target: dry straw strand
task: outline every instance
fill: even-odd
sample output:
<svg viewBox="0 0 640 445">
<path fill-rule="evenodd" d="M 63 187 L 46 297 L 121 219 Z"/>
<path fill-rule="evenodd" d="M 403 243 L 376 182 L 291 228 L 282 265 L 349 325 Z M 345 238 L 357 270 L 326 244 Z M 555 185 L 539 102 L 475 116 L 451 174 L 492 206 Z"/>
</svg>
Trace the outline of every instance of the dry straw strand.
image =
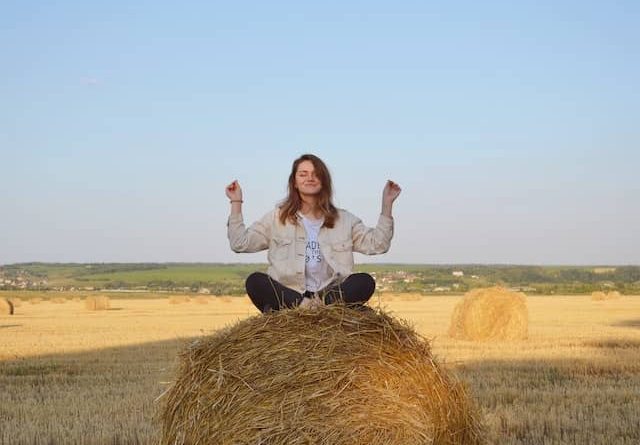
<svg viewBox="0 0 640 445">
<path fill-rule="evenodd" d="M 467 394 L 464 385 L 448 374 L 433 360 L 429 344 L 408 325 L 380 311 L 351 309 L 340 305 L 332 305 L 317 309 L 296 309 L 279 311 L 246 319 L 215 334 L 195 341 L 181 353 L 176 380 L 161 398 L 160 420 L 163 426 L 162 444 L 310 444 L 327 445 L 474 444 L 483 443 L 477 408 Z"/>
<path fill-rule="evenodd" d="M 528 313 L 525 295 L 519 292 L 514 292 L 502 287 L 492 287 L 490 288 L 475 289 L 466 293 L 462 300 L 454 308 L 449 329 L 449 335 L 455 339 L 478 341 L 503 340 L 522 340 L 528 338 Z"/>
</svg>

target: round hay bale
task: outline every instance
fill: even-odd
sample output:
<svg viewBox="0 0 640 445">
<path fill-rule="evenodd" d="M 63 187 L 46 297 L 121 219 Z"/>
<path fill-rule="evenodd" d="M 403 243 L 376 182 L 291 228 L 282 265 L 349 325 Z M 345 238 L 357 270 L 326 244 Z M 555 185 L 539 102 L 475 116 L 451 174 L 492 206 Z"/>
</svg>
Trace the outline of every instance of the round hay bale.
<svg viewBox="0 0 640 445">
<path fill-rule="evenodd" d="M 208 304 L 209 302 L 209 297 L 203 295 L 199 295 L 194 299 L 195 303 L 200 304 Z"/>
<path fill-rule="evenodd" d="M 316 310 L 298 309 L 278 311 L 246 319 L 211 336 L 196 340 L 181 353 L 176 380 L 161 398 L 162 444 L 328 444 L 335 445 L 472 444 L 483 443 L 477 409 L 462 384 L 442 369 L 433 359 L 429 344 L 407 325 L 379 311 L 350 309 L 341 305 L 329 305 Z"/>
<path fill-rule="evenodd" d="M 66 303 L 67 300 L 65 298 L 59 297 L 57 298 L 55 298 L 51 299 L 51 302 L 55 304 L 62 304 Z"/>
<path fill-rule="evenodd" d="M 14 309 L 20 307 L 22 304 L 22 299 L 18 297 L 12 297 L 10 298 L 7 299 L 13 304 Z"/>
<path fill-rule="evenodd" d="M 601 291 L 597 291 L 592 293 L 591 296 L 592 301 L 602 301 L 619 299 L 621 294 L 617 291 L 611 291 L 606 293 Z"/>
<path fill-rule="evenodd" d="M 621 298 L 621 295 L 619 291 L 609 291 L 607 295 L 608 299 L 617 299 Z"/>
<path fill-rule="evenodd" d="M 89 310 L 95 311 L 102 310 L 106 310 L 110 308 L 110 301 L 109 297 L 100 295 L 98 296 L 88 296 L 85 300 L 85 308 Z"/>
<path fill-rule="evenodd" d="M 449 329 L 449 335 L 455 339 L 479 341 L 496 340 L 520 340 L 528 338 L 528 313 L 525 295 L 519 292 L 513 292 L 501 287 L 490 287 L 492 288 L 475 289 L 466 293 L 462 301 L 456 305 L 453 312 Z"/>
<path fill-rule="evenodd" d="M 13 315 L 14 313 L 14 306 L 12 302 L 9 299 L 5 298 L 0 298 L 0 315 Z"/>
<path fill-rule="evenodd" d="M 32 304 L 40 304 L 42 302 L 42 298 L 38 297 L 33 298 L 29 299 L 29 303 Z"/>
<path fill-rule="evenodd" d="M 174 295 L 169 297 L 169 304 L 176 304 L 187 303 L 191 300 L 188 296 L 184 295 Z"/>
</svg>

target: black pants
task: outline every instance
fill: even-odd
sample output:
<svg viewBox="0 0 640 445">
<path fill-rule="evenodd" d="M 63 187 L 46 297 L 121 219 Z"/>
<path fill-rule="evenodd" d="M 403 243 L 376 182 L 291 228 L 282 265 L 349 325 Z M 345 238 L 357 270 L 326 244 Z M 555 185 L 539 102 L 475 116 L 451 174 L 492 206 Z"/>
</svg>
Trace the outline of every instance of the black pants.
<svg viewBox="0 0 640 445">
<path fill-rule="evenodd" d="M 246 280 L 245 284 L 247 292 L 254 305 L 262 312 L 266 312 L 279 309 L 297 307 L 305 296 L 310 297 L 314 294 L 310 292 L 300 293 L 283 285 L 266 274 L 259 272 L 253 272 Z M 338 302 L 349 304 L 360 305 L 368 301 L 375 291 L 375 282 L 371 275 L 364 273 L 357 273 L 349 276 L 339 284 L 329 286 L 318 293 L 326 305 Z"/>
</svg>

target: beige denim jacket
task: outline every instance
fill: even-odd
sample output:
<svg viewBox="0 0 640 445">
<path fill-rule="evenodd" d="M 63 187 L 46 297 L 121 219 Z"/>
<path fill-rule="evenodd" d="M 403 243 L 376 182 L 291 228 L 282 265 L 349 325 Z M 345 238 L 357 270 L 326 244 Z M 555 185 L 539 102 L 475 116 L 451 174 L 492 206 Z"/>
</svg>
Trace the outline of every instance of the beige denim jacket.
<svg viewBox="0 0 640 445">
<path fill-rule="evenodd" d="M 295 226 L 289 222 L 283 225 L 279 220 L 279 210 L 277 207 L 247 229 L 244 224 L 242 214 L 231 215 L 228 220 L 228 236 L 231 249 L 235 252 L 256 252 L 268 249 L 268 275 L 288 287 L 302 293 L 305 289 L 305 266 L 306 232 L 300 220 Z M 388 251 L 393 234 L 394 219 L 381 214 L 375 228 L 366 227 L 361 220 L 346 210 L 338 209 L 338 217 L 333 228 L 321 227 L 318 237 L 321 253 L 333 272 L 332 277 L 320 287 L 324 288 L 331 283 L 341 281 L 351 274 L 354 266 L 353 252 L 371 255 L 384 253 Z"/>
</svg>

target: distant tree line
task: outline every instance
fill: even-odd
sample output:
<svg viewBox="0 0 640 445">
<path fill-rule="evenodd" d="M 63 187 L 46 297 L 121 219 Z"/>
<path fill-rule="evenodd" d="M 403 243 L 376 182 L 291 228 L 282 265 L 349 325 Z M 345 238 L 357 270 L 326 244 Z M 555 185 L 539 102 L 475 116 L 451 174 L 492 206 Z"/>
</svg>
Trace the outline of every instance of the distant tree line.
<svg viewBox="0 0 640 445">
<path fill-rule="evenodd" d="M 532 294 L 583 294 L 603 290 L 616 290 L 624 294 L 640 294 L 640 266 L 532 266 L 510 265 L 426 265 L 369 264 L 358 266 L 357 270 L 375 273 L 379 291 L 421 293 L 426 294 L 438 292 L 451 293 L 463 293 L 473 288 L 501 285 L 520 289 Z M 228 264 L 201 264 L 181 263 L 171 264 L 145 263 L 123 264 L 118 263 L 74 264 L 23 263 L 19 264 L 0 266 L 0 281 L 7 290 L 6 280 L 18 277 L 23 281 L 33 279 L 34 286 L 30 289 L 58 288 L 133 289 L 204 292 L 216 295 L 237 295 L 245 293 L 244 280 L 253 270 L 266 270 L 266 265 Z M 155 270 L 152 278 L 146 279 L 144 271 Z M 49 284 L 43 286 L 43 279 Z"/>
</svg>

